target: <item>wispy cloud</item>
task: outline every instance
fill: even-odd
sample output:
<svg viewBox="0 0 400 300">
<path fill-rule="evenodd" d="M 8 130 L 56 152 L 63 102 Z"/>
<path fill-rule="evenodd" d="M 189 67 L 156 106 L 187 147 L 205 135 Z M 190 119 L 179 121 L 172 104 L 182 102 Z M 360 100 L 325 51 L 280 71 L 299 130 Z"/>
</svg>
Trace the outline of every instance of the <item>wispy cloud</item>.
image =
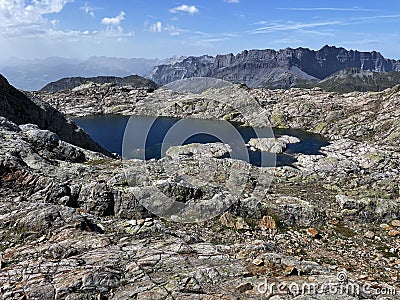
<svg viewBox="0 0 400 300">
<path fill-rule="evenodd" d="M 335 25 L 339 25 L 343 23 L 344 22 L 338 21 L 331 21 L 327 22 L 305 23 L 291 23 L 293 22 L 285 23 L 271 23 L 270 25 L 257 28 L 249 33 L 253 34 L 268 33 L 272 32 L 283 31 L 289 31 L 298 30 L 309 29 L 313 28 L 320 27 Z"/>
<path fill-rule="evenodd" d="M 243 35 L 245 33 L 243 32 L 224 32 L 214 33 L 198 31 L 191 31 L 189 30 L 185 32 L 191 35 L 189 37 L 188 39 L 191 46 L 210 48 L 212 48 L 216 45 L 219 45 L 224 43 L 230 40 L 232 40 Z"/>
<path fill-rule="evenodd" d="M 273 44 L 277 44 L 288 45 L 296 43 L 296 44 L 300 44 L 304 43 L 304 40 L 299 39 L 294 37 L 288 37 L 290 38 L 286 38 L 271 40 L 270 43 Z"/>
<path fill-rule="evenodd" d="M 361 40 L 357 40 L 338 42 L 337 45 L 339 46 L 348 47 L 361 46 L 370 46 L 379 45 L 380 41 L 375 39 L 359 39 Z"/>
<path fill-rule="evenodd" d="M 355 18 L 354 18 L 350 20 L 359 21 L 370 20 L 387 19 L 396 19 L 400 18 L 400 14 L 394 14 L 390 15 L 386 15 L 370 16 Z"/>
<path fill-rule="evenodd" d="M 45 39 L 64 41 L 81 41 L 90 40 L 100 42 L 104 40 L 108 40 L 111 39 L 121 41 L 125 39 L 134 37 L 134 32 L 127 32 L 116 30 L 111 30 L 91 31 L 87 30 L 83 31 L 71 30 L 64 31 L 54 30 L 49 30 L 46 34 L 41 37 Z"/>
<path fill-rule="evenodd" d="M 302 8 L 276 8 L 279 10 L 298 11 L 349 11 L 356 12 L 354 11 L 367 12 L 377 12 L 382 10 L 370 9 L 365 9 L 357 7 L 350 8 L 346 8 L 326 7 L 318 7 L 308 8 L 304 7 Z"/>
<path fill-rule="evenodd" d="M 238 3 L 241 1 L 239 0 L 225 0 L 225 2 L 230 3 Z"/>
<path fill-rule="evenodd" d="M 191 44 L 192 46 L 208 48 L 213 48 L 215 44 L 226 42 L 232 39 L 228 37 L 222 38 L 222 37 L 220 38 L 205 38 L 201 39 L 193 38 L 191 39 L 194 40 Z"/>
<path fill-rule="evenodd" d="M 176 36 L 180 34 L 181 32 L 185 32 L 184 31 L 173 25 L 168 25 L 170 24 L 165 25 L 160 21 L 158 21 L 152 24 L 151 25 L 147 19 L 144 24 L 145 30 L 145 31 L 149 31 L 155 33 L 160 33 L 165 32 L 169 34 L 169 35 Z"/>
<path fill-rule="evenodd" d="M 301 29 L 296 31 L 296 32 L 301 33 L 317 36 L 329 37 L 333 37 L 336 36 L 335 32 L 334 32 L 331 30 L 307 30 Z"/>
<path fill-rule="evenodd" d="M 268 24 L 268 22 L 263 20 L 256 22 L 249 25 L 264 25 Z"/>
<path fill-rule="evenodd" d="M 206 39 L 202 40 L 205 41 L 209 43 L 213 43 L 226 41 L 232 39 L 228 37 L 225 38 L 214 38 Z"/>
<path fill-rule="evenodd" d="M 185 4 L 178 6 L 169 10 L 171 11 L 169 12 L 174 13 L 185 12 L 190 14 L 191 15 L 195 15 L 193 14 L 199 13 L 199 9 L 196 6 L 192 5 L 188 5 Z"/>
<path fill-rule="evenodd" d="M 81 6 L 80 9 L 85 12 L 84 13 L 89 15 L 93 17 L 93 18 L 95 17 L 95 13 L 94 11 L 103 9 L 101 8 L 93 7 L 89 6 L 88 2 L 86 2 L 85 5 Z"/>
</svg>

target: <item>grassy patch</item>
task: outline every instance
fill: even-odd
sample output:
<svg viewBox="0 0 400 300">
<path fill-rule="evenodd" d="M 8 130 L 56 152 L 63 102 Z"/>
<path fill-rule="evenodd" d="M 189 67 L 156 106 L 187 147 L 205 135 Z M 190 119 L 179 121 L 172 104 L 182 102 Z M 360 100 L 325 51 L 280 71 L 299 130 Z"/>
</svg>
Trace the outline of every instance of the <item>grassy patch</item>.
<svg viewBox="0 0 400 300">
<path fill-rule="evenodd" d="M 384 245 L 381 245 L 376 248 L 376 249 L 380 251 L 383 257 L 386 258 L 397 257 L 397 255 L 391 252 L 390 251 L 389 247 L 388 247 Z"/>
<path fill-rule="evenodd" d="M 282 128 L 288 128 L 288 126 L 286 122 L 285 116 L 282 112 L 276 111 L 274 111 L 271 116 L 270 119 L 271 124 L 273 127 Z"/>
<path fill-rule="evenodd" d="M 334 228 L 336 232 L 345 237 L 350 238 L 355 236 L 357 234 L 354 231 L 345 225 L 341 223 L 338 223 Z"/>
<path fill-rule="evenodd" d="M 115 168 L 119 168 L 117 167 L 121 166 L 121 162 L 117 160 L 115 160 L 108 158 L 105 158 L 101 159 L 96 159 L 87 161 L 83 164 L 94 167 L 95 166 L 110 166 Z"/>
</svg>

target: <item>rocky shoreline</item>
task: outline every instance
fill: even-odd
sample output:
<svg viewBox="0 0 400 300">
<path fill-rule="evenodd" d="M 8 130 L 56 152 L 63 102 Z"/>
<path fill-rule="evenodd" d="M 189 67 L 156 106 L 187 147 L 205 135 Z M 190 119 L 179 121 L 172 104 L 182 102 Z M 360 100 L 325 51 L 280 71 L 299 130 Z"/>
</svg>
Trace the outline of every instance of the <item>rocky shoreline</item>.
<svg viewBox="0 0 400 300">
<path fill-rule="evenodd" d="M 139 114 L 226 119 L 251 124 L 260 124 L 260 115 L 250 111 L 245 118 L 237 114 L 238 108 L 245 107 L 249 98 L 237 97 L 244 90 L 256 100 L 274 127 L 298 128 L 324 134 L 332 144 L 322 148 L 320 155 L 295 154 L 297 160 L 292 167 L 258 168 L 236 160 L 214 158 L 229 151 L 223 144 L 210 146 L 210 155 L 205 155 L 204 144 L 171 150 L 170 156 L 146 162 L 138 160 L 120 160 L 70 144 L 54 132 L 34 125 L 16 124 L 7 118 L 0 118 L 0 195 L 0 292 L 3 299 L 201 299 L 369 299 L 382 299 L 383 291 L 392 292 L 387 299 L 398 299 L 400 292 L 400 216 L 399 205 L 400 159 L 398 139 L 400 128 L 398 123 L 400 94 L 397 88 L 378 93 L 356 93 L 341 95 L 314 90 L 248 90 L 243 88 L 211 90 L 198 94 L 186 94 L 160 88 L 153 92 L 109 85 L 89 85 L 75 90 L 56 93 L 26 93 L 30 97 L 39 97 L 67 115 L 85 115 L 109 113 Z M 227 212 L 200 223 L 178 223 L 158 217 L 144 207 L 148 198 L 161 192 L 179 203 L 208 205 L 211 198 L 221 197 L 232 204 Z M 290 284 L 300 287 L 305 284 L 322 287 L 321 293 L 310 296 L 289 289 Z M 339 287 L 350 283 L 360 287 L 360 292 L 332 293 L 328 284 Z M 265 281 L 271 284 L 284 283 L 286 288 L 270 296 Z M 244 171 L 245 176 L 232 177 L 232 170 Z M 2 92 L 7 100 L 9 87 L 3 84 Z M 224 102 L 226 98 L 237 100 L 230 106 Z"/>
<path fill-rule="evenodd" d="M 330 139 L 349 138 L 359 141 L 366 141 L 388 146 L 399 149 L 397 140 L 400 135 L 399 110 L 399 101 L 400 85 L 382 92 L 356 92 L 345 94 L 339 94 L 331 92 L 325 92 L 318 88 L 310 89 L 293 88 L 288 90 L 252 89 L 226 87 L 219 90 L 206 91 L 199 94 L 189 95 L 167 88 L 160 88 L 152 92 L 145 89 L 136 89 L 128 86 L 120 87 L 110 84 L 100 84 L 91 83 L 72 90 L 55 93 L 41 92 L 30 92 L 30 95 L 38 96 L 65 114 L 73 117 L 102 114 L 143 115 L 181 117 L 196 117 L 210 119 L 220 119 L 249 122 L 260 120 L 260 115 L 247 116 L 246 120 L 235 117 L 237 113 L 234 106 L 240 107 L 249 98 L 257 102 L 266 113 L 272 127 L 293 128 L 319 133 Z M 237 97 L 230 107 L 221 99 L 221 95 L 226 99 L 235 92 Z"/>
</svg>

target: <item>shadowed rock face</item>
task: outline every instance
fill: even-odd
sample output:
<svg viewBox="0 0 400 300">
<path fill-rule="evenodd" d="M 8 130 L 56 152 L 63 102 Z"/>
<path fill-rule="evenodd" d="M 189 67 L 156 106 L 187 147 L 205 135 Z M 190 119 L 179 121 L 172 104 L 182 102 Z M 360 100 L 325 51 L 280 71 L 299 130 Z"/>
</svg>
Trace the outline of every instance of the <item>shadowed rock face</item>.
<svg viewBox="0 0 400 300">
<path fill-rule="evenodd" d="M 40 129 L 49 130 L 55 133 L 64 141 L 79 147 L 109 155 L 111 155 L 109 152 L 96 143 L 80 128 L 71 121 L 65 118 L 63 114 L 58 111 L 48 104 L 43 102 L 38 98 L 29 98 L 27 95 L 11 86 L 8 82 L 7 79 L 0 75 L 0 115 L 19 125 L 24 124 L 36 124 Z"/>
<path fill-rule="evenodd" d="M 104 76 L 100 76 L 87 78 L 83 77 L 78 77 L 64 78 L 54 82 L 51 82 L 41 89 L 41 91 L 50 92 L 57 92 L 65 90 L 70 90 L 75 88 L 85 83 L 90 82 L 101 84 L 109 83 L 114 84 L 118 86 L 130 86 L 134 88 L 141 88 L 146 89 L 151 91 L 157 89 L 158 86 L 152 81 L 136 75 L 124 77 Z"/>
<path fill-rule="evenodd" d="M 384 58 L 379 52 L 362 52 L 327 46 L 317 51 L 304 48 L 293 49 L 289 48 L 277 51 L 268 49 L 264 50 L 246 50 L 236 55 L 230 54 L 225 55 L 193 57 L 189 57 L 181 62 L 156 67 L 149 76 L 158 84 L 166 84 L 177 80 L 194 77 L 213 77 L 236 83 L 244 83 L 251 87 L 289 87 L 294 85 L 300 80 L 321 80 L 340 70 L 347 68 L 355 68 L 378 72 L 384 72 L 400 70 L 400 62 Z"/>
<path fill-rule="evenodd" d="M 298 84 L 296 87 L 307 88 L 319 87 L 326 91 L 329 91 L 341 93 L 349 93 L 355 91 L 365 92 L 366 91 L 373 91 L 378 92 L 394 86 L 400 84 L 400 72 L 396 71 L 386 72 L 377 72 L 366 70 L 362 70 L 358 68 L 350 68 L 341 70 L 327 77 L 320 81 L 310 81 Z"/>
</svg>

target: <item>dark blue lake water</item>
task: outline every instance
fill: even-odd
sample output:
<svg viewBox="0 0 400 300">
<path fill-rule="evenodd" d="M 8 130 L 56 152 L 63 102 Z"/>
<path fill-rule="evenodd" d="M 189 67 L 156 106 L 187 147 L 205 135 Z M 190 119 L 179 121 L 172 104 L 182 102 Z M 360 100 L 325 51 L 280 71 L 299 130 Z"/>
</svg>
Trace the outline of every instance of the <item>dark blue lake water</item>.
<svg viewBox="0 0 400 300">
<path fill-rule="evenodd" d="M 329 144 L 321 135 L 293 129 L 279 129 L 242 127 L 238 124 L 232 124 L 225 121 L 213 120 L 182 119 L 163 117 L 154 118 L 143 116 L 99 115 L 78 118 L 74 119 L 75 123 L 81 127 L 97 142 L 108 150 L 128 158 L 159 159 L 168 147 L 174 145 L 183 145 L 191 143 L 199 143 L 222 142 L 229 144 L 235 154 L 235 149 L 241 149 L 235 157 L 249 162 L 257 166 L 272 166 L 276 160 L 276 165 L 291 165 L 296 159 L 291 155 L 295 153 L 314 154 L 319 154 L 320 148 Z M 277 155 L 258 151 L 252 151 L 243 146 L 252 138 L 261 137 L 278 137 L 282 135 L 297 136 L 302 142 L 295 144 L 289 144 L 285 152 Z"/>
</svg>

